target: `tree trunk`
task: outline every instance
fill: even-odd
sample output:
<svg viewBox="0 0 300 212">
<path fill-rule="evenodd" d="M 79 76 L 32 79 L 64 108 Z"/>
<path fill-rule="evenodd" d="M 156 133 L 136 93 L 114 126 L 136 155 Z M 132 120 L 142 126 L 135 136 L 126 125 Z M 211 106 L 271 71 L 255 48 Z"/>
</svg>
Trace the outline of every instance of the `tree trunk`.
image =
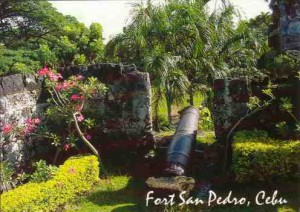
<svg viewBox="0 0 300 212">
<path fill-rule="evenodd" d="M 172 124 L 171 109 L 171 103 L 169 102 L 167 102 L 168 118 L 169 124 Z"/>
<path fill-rule="evenodd" d="M 189 102 L 190 106 L 194 106 L 194 93 L 192 87 L 190 87 L 189 90 L 188 95 L 189 93 Z"/>
<path fill-rule="evenodd" d="M 172 107 L 171 109 L 172 105 L 172 97 L 170 93 L 168 91 L 166 94 L 167 110 L 169 124 L 172 124 L 172 116 L 171 118 L 172 111 Z"/>
<path fill-rule="evenodd" d="M 159 102 L 157 101 L 154 107 L 155 114 L 154 121 L 154 125 L 153 126 L 155 131 L 159 131 L 159 117 L 158 113 L 159 107 L 158 106 Z"/>
</svg>

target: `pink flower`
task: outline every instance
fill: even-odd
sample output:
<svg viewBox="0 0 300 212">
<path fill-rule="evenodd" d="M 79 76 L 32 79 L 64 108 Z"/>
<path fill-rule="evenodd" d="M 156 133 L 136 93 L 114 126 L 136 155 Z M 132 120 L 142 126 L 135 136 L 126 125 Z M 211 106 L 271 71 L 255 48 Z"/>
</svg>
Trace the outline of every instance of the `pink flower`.
<svg viewBox="0 0 300 212">
<path fill-rule="evenodd" d="M 40 124 L 41 122 L 42 121 L 38 118 L 34 118 L 34 119 L 27 118 L 25 121 L 25 128 L 23 129 L 23 133 L 26 135 L 32 132 L 36 129 L 36 125 Z"/>
<path fill-rule="evenodd" d="M 71 96 L 71 100 L 74 101 L 79 100 L 83 100 L 84 98 L 84 96 L 76 94 L 74 94 Z"/>
<path fill-rule="evenodd" d="M 23 133 L 26 135 L 27 135 L 35 130 L 35 126 L 33 125 L 28 125 L 30 126 L 26 126 L 24 129 Z"/>
<path fill-rule="evenodd" d="M 33 119 L 34 124 L 40 124 L 41 122 L 42 121 L 38 118 L 34 118 L 36 119 Z"/>
<path fill-rule="evenodd" d="M 70 88 L 70 86 L 68 82 L 62 82 L 64 83 L 60 83 L 55 86 L 55 89 L 58 91 L 62 90 L 66 90 Z"/>
<path fill-rule="evenodd" d="M 11 124 L 7 124 L 3 126 L 2 129 L 3 134 L 9 134 L 12 130 L 12 125 Z"/>
<path fill-rule="evenodd" d="M 50 70 L 46 67 L 44 67 L 44 68 L 40 70 L 37 72 L 38 76 L 45 76 L 49 74 L 50 72 Z"/>
<path fill-rule="evenodd" d="M 75 169 L 74 168 L 70 168 L 69 171 L 69 173 L 74 174 L 75 174 Z"/>
<path fill-rule="evenodd" d="M 84 137 L 86 137 L 86 139 L 91 140 L 92 138 L 92 136 L 88 134 Z"/>
<path fill-rule="evenodd" d="M 83 80 L 85 78 L 81 75 L 77 75 L 76 78 L 76 80 Z"/>
<path fill-rule="evenodd" d="M 52 73 L 54 72 L 49 72 L 48 75 L 51 81 L 58 81 L 59 79 L 63 79 L 62 78 L 61 74 L 57 73 L 59 74 Z"/>
<path fill-rule="evenodd" d="M 79 97 L 79 95 L 77 94 L 73 94 L 71 97 L 72 102 L 73 101 L 76 101 Z"/>
<path fill-rule="evenodd" d="M 85 118 L 81 115 L 80 115 L 76 117 L 78 122 L 82 122 L 84 119 Z"/>
<path fill-rule="evenodd" d="M 28 118 L 26 118 L 25 123 L 27 125 L 32 125 L 33 123 L 32 119 Z"/>
<path fill-rule="evenodd" d="M 71 145 L 70 147 L 70 144 L 66 144 L 64 145 L 64 149 L 66 152 L 69 148 L 70 150 Z"/>
</svg>

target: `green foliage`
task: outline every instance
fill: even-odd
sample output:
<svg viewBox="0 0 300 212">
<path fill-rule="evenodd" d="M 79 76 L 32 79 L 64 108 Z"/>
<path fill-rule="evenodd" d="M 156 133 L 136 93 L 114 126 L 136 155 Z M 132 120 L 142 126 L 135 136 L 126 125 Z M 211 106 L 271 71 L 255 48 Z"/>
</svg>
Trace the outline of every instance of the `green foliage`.
<svg viewBox="0 0 300 212">
<path fill-rule="evenodd" d="M 47 165 L 46 162 L 47 161 L 41 160 L 37 162 L 36 161 L 35 166 L 36 170 L 35 171 L 30 177 L 30 182 L 37 183 L 43 182 L 48 180 L 52 178 L 56 173 L 57 171 L 57 167 L 51 165 Z"/>
<path fill-rule="evenodd" d="M 265 28 L 261 29 L 253 25 L 257 25 L 258 21 L 251 21 L 254 23 L 249 23 L 245 21 L 240 21 L 236 26 L 233 19 L 238 15 L 236 10 L 230 2 L 226 0 L 218 10 L 210 14 L 205 7 L 206 1 L 194 1 L 184 0 L 182 1 L 168 1 L 164 4 L 159 6 L 152 4 L 150 1 L 145 4 L 134 4 L 132 12 L 131 23 L 123 29 L 123 33 L 118 35 L 109 41 L 105 48 L 105 56 L 109 59 L 120 62 L 133 63 L 143 68 L 150 73 L 154 90 L 154 111 L 158 111 L 158 105 L 164 95 L 167 104 L 170 122 L 171 105 L 183 99 L 186 94 L 189 94 L 191 106 L 194 93 L 198 91 L 206 91 L 211 88 L 215 79 L 224 77 L 255 76 L 261 74 L 256 66 L 257 60 L 265 50 L 266 46 L 267 37 L 264 33 Z M 267 18 L 262 17 L 260 20 L 267 22 Z M 157 123 L 158 116 L 155 114 L 155 123 Z"/>
<path fill-rule="evenodd" d="M 255 180 L 266 181 L 278 180 L 282 181 L 295 178 L 299 175 L 297 166 L 297 162 L 300 158 L 300 141 L 284 141 L 274 140 L 268 137 L 265 131 L 256 131 L 252 132 L 247 131 L 237 132 L 234 138 L 233 149 L 233 168 L 237 181 L 242 182 L 257 181 Z"/>
<path fill-rule="evenodd" d="M 293 130 L 295 135 L 299 135 L 300 133 L 300 119 L 299 121 L 295 115 L 294 115 L 293 111 L 294 107 L 290 98 L 286 97 L 282 97 L 284 98 L 280 98 L 280 110 L 287 113 L 293 118 L 295 125 Z M 287 135 L 288 133 L 289 128 L 288 125 L 284 122 L 279 122 L 281 123 L 277 123 L 276 126 L 279 132 L 279 134 L 283 135 Z"/>
<path fill-rule="evenodd" d="M 290 113 L 292 113 L 293 105 L 290 98 L 286 97 L 284 97 L 279 100 L 281 100 L 280 109 L 283 111 Z"/>
<path fill-rule="evenodd" d="M 14 183 L 13 178 L 14 171 L 11 165 L 8 161 L 2 161 L 4 162 L 0 162 L 0 191 L 7 191 L 12 188 L 14 187 Z"/>
<path fill-rule="evenodd" d="M 282 53 L 275 51 L 268 51 L 261 59 L 260 63 L 260 68 L 264 69 L 266 70 L 266 74 L 273 78 L 281 78 L 291 76 L 297 76 L 297 72 L 299 71 L 300 67 L 300 59 L 299 55 L 295 55 L 292 53 Z"/>
<path fill-rule="evenodd" d="M 89 29 L 84 24 L 79 22 L 73 16 L 65 16 L 57 11 L 47 0 L 33 1 L 2 0 L 0 4 L 0 13 L 2 14 L 0 18 L 0 38 L 1 42 L 0 51 L 0 74 L 23 73 L 31 73 L 37 70 L 40 66 L 55 67 L 64 65 L 81 64 L 99 62 L 103 57 L 104 45 L 102 35 L 103 31 L 101 25 L 97 23 L 92 23 Z"/>
<path fill-rule="evenodd" d="M 288 127 L 287 123 L 285 121 L 281 121 L 283 122 L 276 123 L 276 129 L 279 135 L 283 136 L 283 137 L 287 136 L 289 128 Z"/>
<path fill-rule="evenodd" d="M 78 55 L 80 54 L 76 54 L 74 57 L 74 64 L 77 65 L 83 65 L 87 63 L 85 55 L 82 54 Z"/>
<path fill-rule="evenodd" d="M 21 49 L 17 50 L 12 50 L 8 49 L 3 46 L 0 46 L 0 75 L 4 75 L 16 73 L 34 73 L 41 65 L 37 59 L 36 60 L 37 57 L 35 53 L 31 51 Z"/>
<path fill-rule="evenodd" d="M 171 125 L 167 118 L 164 117 L 166 116 L 159 116 L 158 122 L 159 121 L 160 130 L 165 131 L 166 131 L 170 130 L 174 128 L 175 127 Z"/>
<path fill-rule="evenodd" d="M 68 159 L 63 165 L 59 167 L 53 179 L 40 183 L 28 183 L 1 195 L 1 211 L 6 212 L 37 211 L 56 211 L 57 208 L 65 204 L 74 198 L 78 194 L 82 193 L 91 189 L 98 180 L 99 172 L 99 164 L 97 158 L 94 156 L 86 156 L 82 157 L 73 157 Z"/>
<path fill-rule="evenodd" d="M 43 66 L 52 66 L 56 64 L 58 59 L 57 58 L 54 52 L 50 50 L 49 46 L 46 44 L 42 44 L 38 50 L 36 52 L 39 59 L 39 60 Z"/>
<path fill-rule="evenodd" d="M 210 110 L 206 107 L 205 107 L 200 110 L 200 114 L 199 129 L 204 130 L 213 130 L 214 126 L 213 119 L 212 121 Z"/>
<path fill-rule="evenodd" d="M 50 41 L 54 40 L 63 33 L 62 29 L 68 20 L 60 13 L 48 2 L 46 0 L 34 1 L 2 0 L 0 8 L 1 14 L 0 21 L 1 25 L 0 36 L 1 43 L 3 43 L 6 47 L 14 49 L 21 47 L 24 47 L 29 49 L 34 48 L 38 48 L 40 42 L 45 40 Z"/>
<path fill-rule="evenodd" d="M 196 138 L 197 143 L 210 144 L 214 143 L 216 140 L 215 134 L 214 131 L 205 131 L 203 136 L 202 134 L 201 136 L 201 134 L 197 136 L 197 140 Z"/>
</svg>

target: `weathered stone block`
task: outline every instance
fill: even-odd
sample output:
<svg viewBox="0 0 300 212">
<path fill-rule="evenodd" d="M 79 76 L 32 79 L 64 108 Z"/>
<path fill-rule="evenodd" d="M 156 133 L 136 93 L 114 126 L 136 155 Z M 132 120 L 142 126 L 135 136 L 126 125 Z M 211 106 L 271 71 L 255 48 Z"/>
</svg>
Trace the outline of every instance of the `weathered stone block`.
<svg viewBox="0 0 300 212">
<path fill-rule="evenodd" d="M 24 87 L 22 74 L 14 74 L 16 75 L 11 75 L 3 77 L 2 80 L 2 86 L 4 95 L 15 94 L 13 93 L 22 92 L 24 88 Z"/>
<path fill-rule="evenodd" d="M 42 86 L 42 79 L 38 79 L 35 75 L 29 74 L 24 74 L 24 76 L 23 76 L 25 88 L 30 91 L 36 90 L 40 90 Z"/>
</svg>

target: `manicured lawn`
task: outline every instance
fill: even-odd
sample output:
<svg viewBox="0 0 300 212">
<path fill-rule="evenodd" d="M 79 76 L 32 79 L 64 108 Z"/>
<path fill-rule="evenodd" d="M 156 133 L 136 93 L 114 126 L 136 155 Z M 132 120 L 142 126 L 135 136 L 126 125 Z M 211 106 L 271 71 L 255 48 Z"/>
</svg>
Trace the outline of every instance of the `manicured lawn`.
<svg viewBox="0 0 300 212">
<path fill-rule="evenodd" d="M 106 179 L 100 180 L 93 190 L 86 196 L 79 197 L 74 203 L 66 206 L 66 211 L 70 212 L 73 211 L 88 212 L 101 211 L 99 212 L 120 211 L 146 211 L 143 202 L 143 193 L 142 195 L 144 185 L 142 181 L 134 181 L 131 177 L 125 176 L 113 176 Z"/>
<path fill-rule="evenodd" d="M 67 212 L 75 211 L 82 212 L 107 212 L 111 211 L 118 212 L 127 212 L 136 211 L 140 212 L 155 211 L 181 211 L 185 212 L 194 211 L 230 212 L 258 212 L 262 211 L 271 212 L 275 211 L 282 212 L 296 212 L 299 206 L 297 194 L 296 184 L 289 183 L 277 184 L 278 188 L 280 195 L 281 195 L 288 200 L 288 204 L 282 206 L 278 205 L 274 206 L 270 205 L 260 206 L 253 204 L 248 207 L 246 206 L 233 206 L 229 205 L 215 206 L 209 208 L 206 206 L 186 206 L 182 207 L 176 206 L 169 207 L 159 206 L 145 207 L 145 199 L 146 193 L 144 181 L 134 179 L 128 176 L 112 176 L 107 179 L 98 181 L 100 182 L 85 196 L 80 197 L 74 202 L 69 204 L 65 207 Z M 225 198 L 229 191 L 232 190 L 234 197 L 238 198 L 243 197 L 253 199 L 259 191 L 266 189 L 267 194 L 269 194 L 274 190 L 269 188 L 271 185 L 262 184 L 250 185 L 231 184 L 215 188 L 214 191 L 219 195 Z"/>
</svg>

